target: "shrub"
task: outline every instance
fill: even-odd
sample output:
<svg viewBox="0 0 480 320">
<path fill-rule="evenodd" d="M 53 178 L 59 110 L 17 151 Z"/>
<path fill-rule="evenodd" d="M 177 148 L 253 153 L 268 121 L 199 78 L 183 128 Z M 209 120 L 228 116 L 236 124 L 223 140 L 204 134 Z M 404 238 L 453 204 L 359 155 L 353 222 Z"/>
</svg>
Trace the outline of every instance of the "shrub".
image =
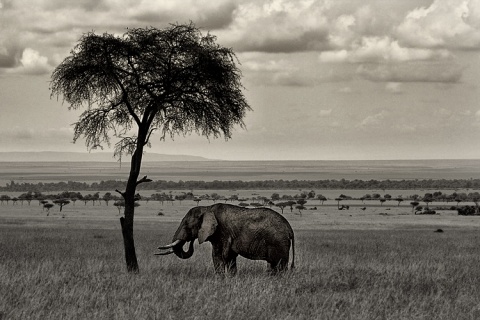
<svg viewBox="0 0 480 320">
<path fill-rule="evenodd" d="M 458 207 L 457 209 L 458 215 L 470 216 L 473 215 L 478 215 L 477 211 L 475 206 L 464 206 L 462 207 Z"/>
</svg>

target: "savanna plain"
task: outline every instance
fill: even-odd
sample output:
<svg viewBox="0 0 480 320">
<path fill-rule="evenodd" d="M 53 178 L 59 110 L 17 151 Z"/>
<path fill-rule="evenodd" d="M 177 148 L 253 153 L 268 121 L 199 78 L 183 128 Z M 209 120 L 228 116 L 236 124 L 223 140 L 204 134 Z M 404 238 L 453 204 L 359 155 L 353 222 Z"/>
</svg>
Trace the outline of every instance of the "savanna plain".
<svg viewBox="0 0 480 320">
<path fill-rule="evenodd" d="M 475 216 L 460 216 L 453 210 L 438 210 L 436 215 L 414 215 L 408 203 L 350 203 L 350 210 L 338 210 L 336 202 L 331 197 L 323 205 L 317 200 L 310 200 L 302 212 L 285 209 L 284 215 L 295 230 L 295 269 L 281 275 L 268 275 L 266 262 L 239 258 L 238 274 L 234 277 L 214 275 L 209 242 L 196 247 L 192 259 L 181 260 L 173 256 L 155 256 L 156 246 L 169 243 L 180 221 L 189 208 L 198 205 L 193 201 L 174 202 L 141 201 L 136 213 L 135 238 L 140 271 L 137 275 L 126 272 L 118 209 L 112 205 L 77 202 L 68 204 L 60 214 L 58 206 L 46 211 L 36 202 L 0 204 L 0 319 L 476 319 L 480 318 L 480 218 Z M 237 191 L 247 194 L 272 194 L 269 190 Z M 299 193 L 300 190 L 284 190 L 279 193 Z M 380 190 L 386 192 L 397 195 L 395 190 Z M 320 193 L 338 192 L 315 190 Z M 441 204 L 430 203 L 433 208 Z M 214 204 L 203 201 L 201 205 Z"/>
</svg>

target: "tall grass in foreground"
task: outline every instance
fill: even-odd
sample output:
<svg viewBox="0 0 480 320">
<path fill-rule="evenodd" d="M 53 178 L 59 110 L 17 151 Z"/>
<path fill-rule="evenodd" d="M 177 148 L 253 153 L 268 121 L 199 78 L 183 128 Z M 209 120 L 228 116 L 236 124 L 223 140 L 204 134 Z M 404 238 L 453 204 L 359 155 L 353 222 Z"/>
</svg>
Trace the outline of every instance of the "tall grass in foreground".
<svg viewBox="0 0 480 320">
<path fill-rule="evenodd" d="M 152 255 L 157 244 L 171 240 L 166 230 L 136 229 L 136 235 L 140 268 L 140 275 L 127 274 L 124 267 L 122 242 L 119 230 L 52 228 L 37 229 L 17 226 L 9 228 L 0 226 L 0 318 L 7 319 L 449 319 L 480 319 L 480 239 L 476 231 L 448 230 L 444 233 L 435 233 L 430 230 L 338 231 L 296 231 L 297 246 L 296 269 L 282 276 L 268 276 L 266 263 L 240 259 L 239 274 L 231 279 L 213 275 L 209 244 L 199 246 L 191 259 L 183 261 L 173 256 L 156 257 Z"/>
</svg>

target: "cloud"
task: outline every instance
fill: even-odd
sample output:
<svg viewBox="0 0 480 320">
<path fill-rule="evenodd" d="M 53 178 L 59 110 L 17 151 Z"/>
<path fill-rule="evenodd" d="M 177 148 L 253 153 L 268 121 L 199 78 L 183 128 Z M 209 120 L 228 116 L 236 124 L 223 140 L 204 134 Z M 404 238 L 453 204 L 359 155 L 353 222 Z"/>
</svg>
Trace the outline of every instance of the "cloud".
<svg viewBox="0 0 480 320">
<path fill-rule="evenodd" d="M 61 10 L 73 8 L 80 9 L 89 12 L 101 10 L 105 10 L 107 8 L 110 1 L 106 0 L 78 0 L 72 1 L 66 0 L 52 0 L 48 1 L 43 1 L 43 8 L 50 10 Z"/>
<path fill-rule="evenodd" d="M 413 125 L 404 123 L 405 124 L 396 124 L 393 128 L 397 131 L 401 132 L 402 133 L 413 133 L 417 131 L 417 127 Z"/>
<path fill-rule="evenodd" d="M 141 23 L 147 23 L 155 25 L 159 23 L 168 23 L 177 22 L 182 23 L 192 21 L 199 27 L 209 29 L 217 29 L 227 27 L 233 20 L 233 15 L 238 5 L 233 0 L 216 1 L 196 0 L 188 0 L 180 2 L 173 0 L 164 0 L 160 1 L 152 0 L 145 0 L 131 5 L 128 12 L 130 17 Z"/>
<path fill-rule="evenodd" d="M 22 48 L 18 44 L 11 41 L 6 41 L 2 44 L 1 40 L 0 43 L 0 68 L 12 68 L 18 65 L 22 52 Z"/>
<path fill-rule="evenodd" d="M 343 87 L 337 90 L 337 92 L 347 94 L 353 93 L 353 89 L 351 87 L 345 86 L 347 87 Z"/>
<path fill-rule="evenodd" d="M 347 86 L 345 87 L 340 88 L 336 91 L 339 93 L 347 94 L 351 94 L 351 93 L 355 92 L 351 87 Z"/>
<path fill-rule="evenodd" d="M 390 93 L 395 94 L 399 94 L 403 93 L 402 84 L 398 82 L 388 82 L 385 87 L 385 90 Z"/>
<path fill-rule="evenodd" d="M 251 57 L 255 60 L 247 60 L 246 62 L 242 63 L 242 67 L 244 70 L 258 72 L 289 72 L 294 71 L 299 69 L 285 59 L 276 59 L 278 60 L 270 59 L 265 61 L 261 61 L 256 58 L 258 57 Z"/>
<path fill-rule="evenodd" d="M 329 110 L 323 109 L 321 110 L 319 110 L 318 115 L 321 117 L 327 117 L 331 115 L 332 113 L 332 109 L 327 109 Z"/>
<path fill-rule="evenodd" d="M 247 78 L 251 79 L 255 84 L 270 85 L 303 86 L 309 86 L 309 80 L 298 76 L 299 72 L 299 67 L 296 66 L 288 59 L 263 57 L 258 54 L 247 54 L 243 56 L 248 60 L 242 63 L 242 70 Z"/>
<path fill-rule="evenodd" d="M 228 2 L 218 4 L 218 7 L 213 7 L 210 11 L 206 12 L 200 16 L 196 23 L 197 23 L 199 27 L 207 29 L 217 29 L 224 28 L 230 25 L 233 21 L 234 17 L 234 13 L 237 8 L 237 4 L 232 1 L 226 1 Z M 208 3 L 212 3 L 212 1 L 208 1 Z M 213 2 L 218 3 L 219 2 Z"/>
<path fill-rule="evenodd" d="M 406 66 L 395 67 L 406 62 L 425 61 L 428 69 L 430 61 L 442 61 L 448 67 L 438 67 L 445 72 L 456 58 L 451 51 L 455 41 L 475 47 L 475 38 L 480 28 L 479 9 L 478 1 L 435 0 L 433 4 L 411 10 L 413 2 L 399 1 L 392 2 L 374 1 L 367 4 L 361 0 L 342 1 L 312 0 L 299 0 L 294 2 L 287 0 L 221 0 L 217 1 L 197 0 L 178 1 L 174 0 L 142 0 L 81 0 L 77 1 L 47 0 L 40 1 L 16 0 L 3 0 L 0 42 L 0 68 L 12 68 L 22 66 L 18 71 L 25 74 L 41 74 L 47 72 L 49 65 L 57 65 L 75 44 L 82 33 L 91 31 L 123 34 L 126 27 L 140 27 L 151 26 L 162 28 L 173 22 L 183 23 L 191 21 L 216 35 L 220 44 L 232 48 L 238 53 L 261 53 L 242 66 L 258 80 L 274 85 L 313 86 L 321 83 L 351 79 L 355 66 L 351 67 L 350 74 L 332 75 L 322 67 L 318 67 L 318 73 L 292 64 L 283 65 L 276 57 L 271 64 L 260 66 L 266 60 L 259 55 L 280 54 L 295 55 L 309 53 L 318 55 L 317 63 L 356 64 L 365 64 L 358 74 L 371 80 L 402 82 L 398 78 L 408 81 L 437 81 L 432 79 L 440 77 L 442 82 L 452 81 L 456 75 L 431 76 L 434 71 L 427 70 L 427 76 L 406 76 L 401 72 Z M 426 45 L 423 38 L 449 39 L 451 45 Z M 445 37 L 450 28 L 449 22 L 454 23 L 453 29 L 461 36 L 457 39 Z M 413 5 L 423 5 L 427 0 L 417 0 Z M 387 64 L 387 67 L 379 65 L 376 71 L 372 64 Z M 383 72 L 385 80 L 377 73 Z M 37 53 L 30 51 L 23 48 L 29 48 Z"/>
<path fill-rule="evenodd" d="M 308 87 L 312 87 L 326 83 L 350 81 L 352 77 L 351 75 L 339 74 L 332 72 L 308 74 L 301 70 L 294 70 L 296 71 L 286 72 L 262 73 L 258 73 L 251 75 L 245 75 L 246 78 L 256 84 L 271 86 Z"/>
<path fill-rule="evenodd" d="M 384 36 L 382 37 L 362 37 L 358 42 L 353 44 L 349 50 L 344 49 L 335 51 L 327 51 L 320 53 L 319 58 L 320 62 L 335 63 L 340 63 L 344 62 L 355 63 L 394 62 L 416 61 L 429 60 L 443 60 L 451 58 L 451 54 L 446 50 L 436 50 L 420 48 L 411 48 L 401 47 L 397 41 L 390 38 L 391 37 Z"/>
<path fill-rule="evenodd" d="M 430 6 L 426 7 L 417 8 L 409 12 L 402 23 L 398 27 L 396 31 L 400 40 L 408 46 L 423 48 L 444 48 L 467 49 L 480 49 L 480 5 L 478 0 L 435 0 Z"/>
<path fill-rule="evenodd" d="M 358 20 L 352 15 L 341 15 L 333 21 L 333 27 L 330 31 L 329 37 L 332 44 L 336 47 L 344 47 L 348 46 L 351 41 L 355 38 L 355 34 L 354 29 Z"/>
<path fill-rule="evenodd" d="M 389 64 L 363 64 L 358 67 L 357 74 L 368 80 L 378 82 L 429 82 L 452 83 L 460 82 L 462 76 L 463 68 L 457 64 L 451 63 L 418 63 L 413 62 L 409 63 Z"/>
<path fill-rule="evenodd" d="M 17 68 L 17 72 L 24 74 L 35 75 L 39 75 L 48 73 L 51 71 L 51 67 L 48 63 L 48 57 L 41 56 L 39 52 L 30 48 L 26 48 L 23 52 L 22 56 L 20 60 L 21 67 Z"/>
<path fill-rule="evenodd" d="M 275 34 L 273 29 L 269 35 L 252 35 L 240 40 L 235 44 L 235 48 L 241 51 L 257 51 L 273 53 L 278 52 L 289 53 L 313 50 L 320 50 L 328 47 L 327 44 L 327 33 L 304 32 L 299 34 L 287 34 L 283 33 Z"/>
<path fill-rule="evenodd" d="M 52 67 L 49 63 L 47 57 L 43 56 L 37 51 L 33 49 L 29 48 L 25 48 L 25 49 L 15 54 L 15 56 L 10 58 L 12 59 L 11 63 L 6 63 L 3 67 L 4 74 L 36 75 L 41 75 L 51 73 Z M 2 60 L 0 55 L 0 68 Z"/>
<path fill-rule="evenodd" d="M 265 0 L 263 1 L 245 1 L 240 4 L 234 14 L 234 20 L 227 30 L 223 31 L 222 38 L 239 51 L 276 52 L 325 51 L 337 51 L 341 53 L 343 49 L 347 50 L 360 41 L 363 37 L 381 37 L 391 34 L 394 25 L 401 21 L 403 17 L 396 17 L 403 2 L 395 3 L 378 1 L 365 5 L 364 1 L 353 0 L 348 2 L 340 1 L 310 0 L 301 0 L 293 2 L 288 0 Z M 325 59 L 338 57 L 330 55 Z"/>
<path fill-rule="evenodd" d="M 358 46 L 354 48 L 353 53 L 350 58 L 354 62 L 374 62 L 383 61 L 390 62 L 388 61 L 398 62 L 422 60 L 432 60 L 448 58 L 450 56 L 448 52 L 443 50 L 432 50 L 400 47 L 398 42 L 388 37 L 364 37 Z"/>
<path fill-rule="evenodd" d="M 5 0 L 3 0 L 2 14 L 0 24 L 3 34 L 8 33 L 8 38 L 14 39 L 24 47 L 30 47 L 42 51 L 42 46 L 52 48 L 57 46 L 72 48 L 83 33 L 92 31 L 100 33 L 106 32 L 117 34 L 123 34 L 127 28 L 152 26 L 162 28 L 171 23 L 188 23 L 192 21 L 199 27 L 209 30 L 227 27 L 233 20 L 233 15 L 238 5 L 236 1 L 230 0 L 207 1 L 203 0 L 187 0 L 183 1 L 167 0 L 160 1 L 152 0 L 137 1 L 131 0 L 83 0 L 75 1 L 47 0 L 39 1 L 15 0 L 6 10 Z M 2 47 L 1 42 L 2 35 L 0 35 L 0 48 Z M 68 54 L 66 50 L 62 54 Z"/>
<path fill-rule="evenodd" d="M 283 86 L 298 87 L 310 87 L 315 85 L 315 79 L 298 73 L 277 73 L 270 79 L 272 80 L 271 84 Z"/>
<path fill-rule="evenodd" d="M 319 59 L 320 61 L 326 63 L 340 63 L 347 62 L 349 59 L 349 53 L 347 50 L 343 49 L 342 50 L 332 51 L 325 51 L 321 53 L 320 52 Z"/>
<path fill-rule="evenodd" d="M 480 128 L 480 110 L 479 110 L 475 112 L 473 120 L 473 127 Z"/>
<path fill-rule="evenodd" d="M 50 141 L 55 142 L 61 141 L 62 143 L 67 142 L 71 142 L 73 137 L 73 128 L 50 128 L 43 130 L 36 128 L 31 128 L 15 126 L 10 128 L 3 128 L 0 132 L 0 141 L 5 142 L 13 143 L 14 144 L 18 142 L 30 142 L 34 143 L 38 141 Z"/>
<path fill-rule="evenodd" d="M 0 10 L 7 10 L 11 8 L 12 6 L 12 4 L 13 0 L 0 0 Z"/>
<path fill-rule="evenodd" d="M 263 2 L 257 1 L 246 2 L 239 5 L 234 15 L 234 20 L 229 29 L 221 33 L 222 39 L 231 45 L 238 51 L 279 52 L 296 52 L 314 50 L 323 50 L 329 47 L 329 26 L 325 11 L 329 9 L 330 3 L 321 1 L 297 1 L 293 3 L 287 0 L 272 0 Z"/>
<path fill-rule="evenodd" d="M 388 112 L 384 110 L 374 115 L 369 116 L 365 118 L 364 119 L 359 125 L 360 127 L 369 128 L 367 127 L 377 126 L 381 124 L 386 117 L 387 117 L 388 113 Z"/>
<path fill-rule="evenodd" d="M 303 87 L 310 87 L 325 83 L 335 82 L 350 81 L 352 77 L 351 72 L 347 72 L 336 66 L 320 66 L 315 54 L 307 53 L 298 53 L 294 55 L 288 54 L 271 54 L 254 52 L 256 53 L 242 53 L 238 56 L 242 63 L 240 67 L 246 80 L 251 82 L 256 85 L 262 85 L 273 86 L 278 85 L 282 86 Z"/>
<path fill-rule="evenodd" d="M 2 139 L 11 140 L 11 139 L 16 140 L 30 140 L 34 139 L 35 135 L 34 129 L 26 128 L 15 127 L 15 128 L 9 130 L 5 132 L 4 131 L 2 135 Z"/>
</svg>

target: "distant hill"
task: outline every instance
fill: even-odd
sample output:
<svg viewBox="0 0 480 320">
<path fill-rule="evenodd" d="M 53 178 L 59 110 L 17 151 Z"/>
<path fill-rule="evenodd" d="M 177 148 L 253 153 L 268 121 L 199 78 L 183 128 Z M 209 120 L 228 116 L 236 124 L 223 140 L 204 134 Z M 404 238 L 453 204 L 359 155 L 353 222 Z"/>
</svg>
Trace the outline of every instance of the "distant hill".
<svg viewBox="0 0 480 320">
<path fill-rule="evenodd" d="M 118 160 L 113 157 L 113 152 L 94 152 L 90 153 L 72 152 L 57 152 L 45 151 L 43 152 L 0 152 L 0 162 L 18 162 L 16 161 L 25 162 L 54 162 L 58 161 L 63 162 L 115 162 Z M 210 161 L 213 159 L 204 158 L 199 156 L 183 155 L 172 155 L 153 153 L 146 152 L 142 161 L 148 162 L 161 161 Z M 125 162 L 130 162 L 130 157 L 125 157 L 121 160 Z"/>
</svg>

